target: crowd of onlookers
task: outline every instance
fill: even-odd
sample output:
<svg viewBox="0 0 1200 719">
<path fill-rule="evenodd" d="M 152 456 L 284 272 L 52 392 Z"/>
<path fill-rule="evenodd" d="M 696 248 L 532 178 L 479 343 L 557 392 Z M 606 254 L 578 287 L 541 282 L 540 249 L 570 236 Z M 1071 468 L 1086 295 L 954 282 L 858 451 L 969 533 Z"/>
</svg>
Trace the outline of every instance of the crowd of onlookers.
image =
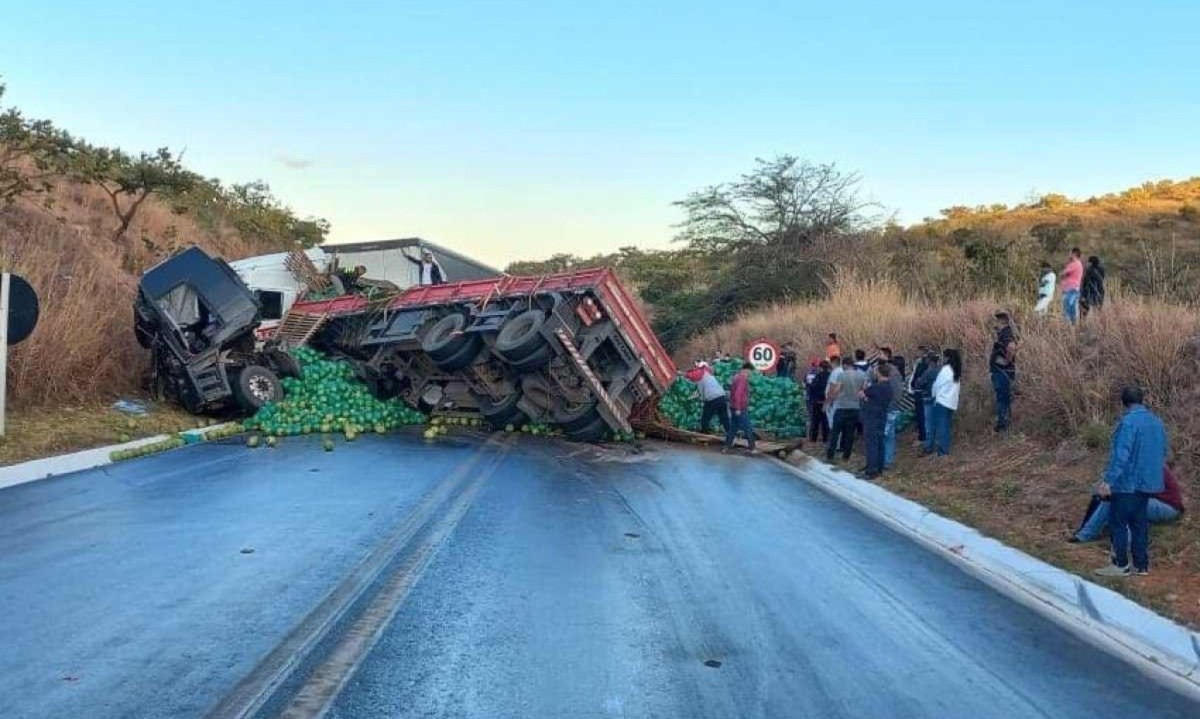
<svg viewBox="0 0 1200 719">
<path fill-rule="evenodd" d="M 827 461 L 849 461 L 858 437 L 863 440 L 865 461 L 860 473 L 870 481 L 891 468 L 895 460 L 897 432 L 903 416 L 911 414 L 918 444 L 925 455 L 949 455 L 964 368 L 960 349 L 918 345 L 913 364 L 887 346 L 875 346 L 871 351 L 843 349 L 839 335 L 830 332 L 824 343 L 824 357 L 813 358 L 802 376 L 798 375 L 797 354 L 792 342 L 783 344 L 775 373 L 803 383 L 807 408 L 808 440 L 820 443 Z M 1167 462 L 1167 436 L 1163 422 L 1146 406 L 1142 389 L 1132 385 L 1120 393 L 1124 411 L 1114 431 L 1109 460 L 1080 525 L 1069 537 L 1070 542 L 1094 541 L 1107 528 L 1111 537 L 1112 563 L 1096 571 L 1101 576 L 1117 577 L 1148 573 L 1148 524 L 1176 519 L 1184 512 L 1183 497 Z M 1059 280 L 1048 263 L 1044 263 L 1035 310 L 1039 315 L 1048 312 L 1056 287 L 1062 290 L 1062 316 L 1072 324 L 1103 306 L 1105 298 L 1105 271 L 1099 257 L 1089 257 L 1085 269 L 1079 248 L 1073 248 Z M 754 432 L 748 421 L 750 362 L 736 375 L 728 398 L 704 361 L 698 360 L 686 377 L 696 383 L 704 406 L 700 429 L 705 432 L 715 417 L 726 431 L 726 450 L 740 431 L 754 450 Z M 996 311 L 988 367 L 994 398 L 995 432 L 1007 432 L 1011 426 L 1019 340 L 1009 312 Z"/>
</svg>

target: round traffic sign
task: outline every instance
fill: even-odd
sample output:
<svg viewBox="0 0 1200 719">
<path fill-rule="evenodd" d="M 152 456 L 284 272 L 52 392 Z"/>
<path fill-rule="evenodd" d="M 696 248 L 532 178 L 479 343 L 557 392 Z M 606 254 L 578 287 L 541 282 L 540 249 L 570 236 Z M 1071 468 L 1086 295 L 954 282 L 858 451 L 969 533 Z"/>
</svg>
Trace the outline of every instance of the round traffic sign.
<svg viewBox="0 0 1200 719">
<path fill-rule="evenodd" d="M 31 334 L 37 323 L 39 312 L 39 306 L 37 294 L 25 279 L 15 274 L 9 274 L 9 281 L 7 344 L 14 345 L 24 340 Z"/>
<path fill-rule="evenodd" d="M 776 343 L 768 339 L 763 338 L 750 342 L 746 348 L 746 358 L 756 370 L 763 372 L 769 372 L 775 368 L 779 360 L 780 354 L 780 348 Z"/>
</svg>

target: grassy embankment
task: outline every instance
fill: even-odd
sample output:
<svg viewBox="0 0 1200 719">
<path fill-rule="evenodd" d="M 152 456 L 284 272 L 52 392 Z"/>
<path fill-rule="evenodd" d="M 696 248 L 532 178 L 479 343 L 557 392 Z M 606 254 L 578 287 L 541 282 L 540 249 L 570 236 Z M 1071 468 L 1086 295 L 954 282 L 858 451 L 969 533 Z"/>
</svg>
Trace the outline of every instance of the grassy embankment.
<svg viewBox="0 0 1200 719">
<path fill-rule="evenodd" d="M 265 241 L 241 232 L 219 217 L 200 218 L 153 196 L 145 203 L 125 237 L 117 243 L 111 239 L 115 220 L 107 198 L 97 187 L 63 180 L 56 185 L 48 208 L 43 198 L 0 206 L 0 268 L 25 276 L 39 293 L 41 312 L 38 327 L 27 341 L 10 349 L 8 375 L 10 408 L 7 437 L 0 441 L 0 464 L 118 441 L 121 435 L 143 436 L 193 425 L 177 409 L 151 404 L 151 414 L 127 428 L 127 417 L 108 408 L 116 398 L 144 398 L 141 379 L 147 368 L 145 352 L 136 344 L 132 330 L 132 303 L 139 274 L 175 250 L 194 243 L 229 259 L 282 249 L 277 241 Z"/>
<path fill-rule="evenodd" d="M 1193 309 L 1143 297 L 1115 296 L 1076 330 L 1057 317 L 1037 318 L 1018 306 L 1020 339 L 1018 395 L 1014 402 L 1014 430 L 1007 436 L 995 436 L 986 355 L 990 344 L 989 323 L 998 303 L 986 298 L 944 306 L 911 299 L 891 280 L 867 281 L 847 276 L 834 283 L 828 298 L 819 302 L 783 305 L 749 313 L 692 341 L 679 357 L 710 353 L 713 347 L 736 347 L 757 336 L 796 341 L 803 359 L 821 354 L 823 337 L 830 331 L 838 332 L 844 348 L 891 345 L 910 358 L 918 343 L 962 348 L 966 366 L 952 457 L 925 458 L 915 449 L 913 430 L 900 436 L 897 468 L 882 479 L 883 486 L 1066 569 L 1085 575 L 1107 561 L 1105 544 L 1071 545 L 1064 542 L 1069 529 L 1077 524 L 1105 460 L 1110 430 L 1120 410 L 1116 395 L 1122 385 L 1136 381 L 1148 389 L 1151 406 L 1167 423 L 1186 500 L 1200 501 L 1200 350 L 1200 316 Z M 1116 584 L 1116 588 L 1170 616 L 1200 627 L 1200 539 L 1190 512 L 1178 524 L 1153 528 L 1152 576 Z M 850 469 L 862 465 L 861 454 L 851 459 Z"/>
</svg>

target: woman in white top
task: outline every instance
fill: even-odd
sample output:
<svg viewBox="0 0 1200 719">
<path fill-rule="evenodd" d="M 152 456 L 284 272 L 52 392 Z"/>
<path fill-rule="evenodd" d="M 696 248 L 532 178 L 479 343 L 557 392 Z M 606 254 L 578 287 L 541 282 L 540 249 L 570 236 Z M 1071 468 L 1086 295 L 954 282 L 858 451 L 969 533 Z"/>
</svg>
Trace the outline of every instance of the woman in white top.
<svg viewBox="0 0 1200 719">
<path fill-rule="evenodd" d="M 1057 277 L 1051 265 L 1046 262 L 1042 262 L 1037 301 L 1035 308 L 1035 312 L 1039 314 L 1046 314 L 1053 298 L 1057 284 Z"/>
<path fill-rule="evenodd" d="M 936 449 L 938 456 L 948 455 L 950 448 L 953 416 L 958 407 L 961 382 L 962 362 L 960 350 L 946 349 L 943 354 L 944 360 L 932 387 L 932 399 L 931 428 L 927 435 L 925 453 L 931 453 Z"/>
</svg>

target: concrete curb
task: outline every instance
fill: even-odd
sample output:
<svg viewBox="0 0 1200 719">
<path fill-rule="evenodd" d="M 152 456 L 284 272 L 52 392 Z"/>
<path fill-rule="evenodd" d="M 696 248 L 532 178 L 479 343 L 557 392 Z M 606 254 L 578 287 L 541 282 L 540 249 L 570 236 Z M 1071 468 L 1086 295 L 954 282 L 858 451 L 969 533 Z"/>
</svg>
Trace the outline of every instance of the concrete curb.
<svg viewBox="0 0 1200 719">
<path fill-rule="evenodd" d="M 1006 595 L 1049 618 L 1090 643 L 1118 655 L 1154 677 L 1195 698 L 1200 698 L 1200 635 L 1115 592 L 1035 558 L 865 480 L 806 456 L 808 461 L 800 467 L 774 459 L 795 474 L 934 551 Z"/>
<path fill-rule="evenodd" d="M 33 460 L 0 468 L 0 489 L 48 478 L 104 466 L 112 463 L 110 456 L 113 452 L 135 448 L 165 440 L 173 435 L 161 434 L 128 442 L 89 449 L 71 453 Z M 179 434 L 205 437 L 211 431 L 227 427 L 236 423 L 223 423 L 203 428 L 187 430 Z"/>
</svg>

